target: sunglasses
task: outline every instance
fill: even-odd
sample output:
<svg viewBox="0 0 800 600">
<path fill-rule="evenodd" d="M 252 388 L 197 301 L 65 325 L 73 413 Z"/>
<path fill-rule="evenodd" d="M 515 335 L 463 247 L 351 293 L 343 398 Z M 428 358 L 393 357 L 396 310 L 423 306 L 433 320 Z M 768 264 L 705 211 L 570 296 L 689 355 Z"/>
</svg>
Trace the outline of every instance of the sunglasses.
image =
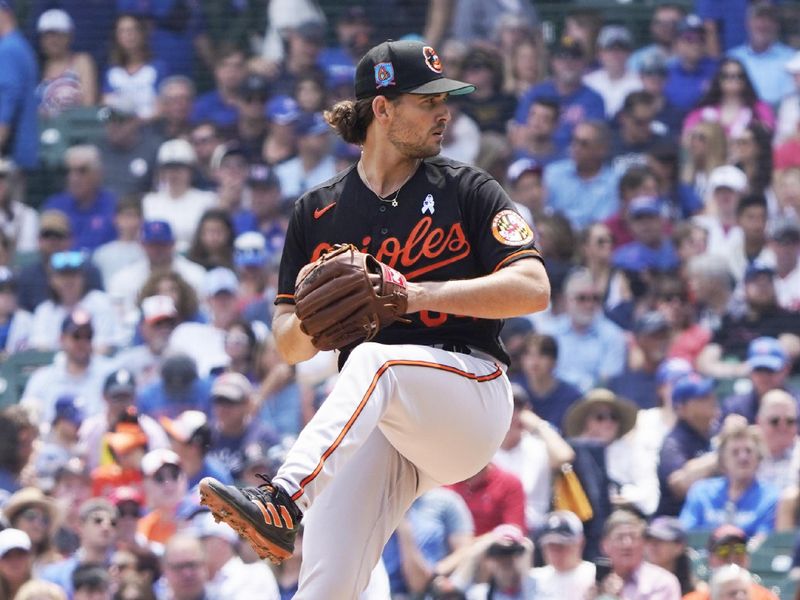
<svg viewBox="0 0 800 600">
<path fill-rule="evenodd" d="M 185 561 L 187 562 L 175 563 L 166 563 L 167 568 L 173 571 L 192 570 L 196 570 L 202 567 L 203 563 L 199 561 Z"/>
<path fill-rule="evenodd" d="M 62 240 L 67 238 L 67 236 L 64 232 L 51 230 L 41 230 L 40 233 L 40 238 L 45 239 L 57 239 Z"/>
<path fill-rule="evenodd" d="M 591 414 L 589 418 L 595 421 L 602 422 L 608 421 L 617 422 L 618 418 L 616 414 L 610 411 L 608 412 L 596 412 Z"/>
<path fill-rule="evenodd" d="M 85 261 L 85 257 L 82 251 L 67 251 L 63 252 L 58 252 L 52 255 L 50 261 L 51 267 L 57 271 L 64 270 L 76 270 L 81 268 Z"/>
<path fill-rule="evenodd" d="M 602 299 L 599 294 L 579 294 L 575 296 L 575 301 L 582 303 L 586 303 L 590 302 L 595 303 L 599 303 Z"/>
<path fill-rule="evenodd" d="M 725 559 L 731 556 L 742 556 L 746 554 L 746 544 L 742 543 L 734 543 L 732 544 L 724 544 L 714 549 L 714 555 L 720 558 Z"/>
<path fill-rule="evenodd" d="M 772 427 L 777 427 L 781 424 L 792 427 L 797 424 L 797 418 L 789 417 L 782 418 L 780 417 L 772 417 L 767 419 L 767 423 Z"/>
<path fill-rule="evenodd" d="M 153 476 L 154 481 L 159 484 L 163 484 L 167 482 L 178 481 L 181 471 L 177 466 L 168 465 L 156 472 Z"/>
<path fill-rule="evenodd" d="M 48 515 L 41 511 L 34 508 L 30 508 L 23 511 L 20 515 L 21 519 L 31 522 L 38 521 L 46 526 L 50 524 L 50 519 Z"/>
</svg>

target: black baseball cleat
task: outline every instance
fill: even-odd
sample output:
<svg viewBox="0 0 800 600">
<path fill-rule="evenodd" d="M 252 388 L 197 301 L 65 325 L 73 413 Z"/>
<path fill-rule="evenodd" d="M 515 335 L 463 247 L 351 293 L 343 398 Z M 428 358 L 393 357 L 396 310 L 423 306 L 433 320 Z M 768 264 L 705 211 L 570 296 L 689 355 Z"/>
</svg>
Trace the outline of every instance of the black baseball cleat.
<svg viewBox="0 0 800 600">
<path fill-rule="evenodd" d="M 272 484 L 268 477 L 258 474 L 265 482 L 257 487 L 236 488 L 236 486 L 226 485 L 211 477 L 204 478 L 199 484 L 201 503 L 208 507 L 217 522 L 223 521 L 249 542 L 262 559 L 266 558 L 278 565 L 293 554 L 295 538 L 302 519 L 302 513 L 295 503 L 285 491 L 278 486 Z"/>
</svg>

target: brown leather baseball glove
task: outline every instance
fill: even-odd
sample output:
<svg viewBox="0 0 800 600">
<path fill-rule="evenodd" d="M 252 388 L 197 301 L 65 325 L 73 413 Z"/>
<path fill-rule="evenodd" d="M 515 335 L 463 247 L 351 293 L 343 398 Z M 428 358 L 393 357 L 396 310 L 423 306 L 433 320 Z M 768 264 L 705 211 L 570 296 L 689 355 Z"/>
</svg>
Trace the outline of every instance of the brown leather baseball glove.
<svg viewBox="0 0 800 600">
<path fill-rule="evenodd" d="M 312 263 L 302 268 L 297 278 L 295 292 L 295 312 L 301 323 L 301 330 L 311 337 L 315 347 L 321 350 L 331 350 L 373 339 L 381 329 L 399 319 L 407 310 L 407 293 L 405 277 L 394 269 L 382 263 L 371 255 L 360 252 L 354 245 L 337 245 Z"/>
</svg>

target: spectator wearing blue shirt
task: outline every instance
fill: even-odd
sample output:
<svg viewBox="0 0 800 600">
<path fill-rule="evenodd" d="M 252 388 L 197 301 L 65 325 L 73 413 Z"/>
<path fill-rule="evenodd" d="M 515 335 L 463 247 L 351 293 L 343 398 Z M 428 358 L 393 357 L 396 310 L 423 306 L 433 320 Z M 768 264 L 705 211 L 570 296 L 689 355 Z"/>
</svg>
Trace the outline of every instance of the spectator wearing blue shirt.
<svg viewBox="0 0 800 600">
<path fill-rule="evenodd" d="M 667 3 L 654 7 L 649 29 L 651 43 L 634 51 L 627 61 L 627 68 L 634 72 L 640 72 L 642 64 L 656 55 L 665 59 L 672 55 L 672 49 L 677 33 L 679 23 L 686 17 L 686 11 L 684 7 L 678 4 Z"/>
<path fill-rule="evenodd" d="M 222 128 L 234 129 L 238 118 L 238 105 L 240 94 L 240 89 L 246 77 L 245 62 L 245 56 L 241 49 L 231 48 L 218 54 L 215 63 L 214 69 L 215 89 L 200 96 L 195 101 L 191 118 L 192 122 L 209 121 Z"/>
<path fill-rule="evenodd" d="M 154 418 L 159 418 L 163 416 L 174 418 L 186 410 L 199 410 L 208 414 L 210 407 L 209 393 L 211 388 L 207 380 L 198 378 L 197 367 L 193 359 L 183 354 L 175 354 L 164 361 L 161 368 L 161 376 L 159 380 L 141 390 L 137 399 L 137 409 L 140 414 L 146 414 Z"/>
<path fill-rule="evenodd" d="M 558 341 L 559 355 L 555 373 L 558 377 L 576 386 L 584 392 L 621 373 L 624 369 L 627 352 L 625 338 L 622 330 L 602 314 L 602 296 L 588 270 L 578 269 L 568 276 L 564 286 L 566 305 L 565 313 L 542 325 L 543 332 L 551 335 Z"/>
<path fill-rule="evenodd" d="M 0 1 L 0 83 L 0 155 L 11 156 L 16 164 L 23 169 L 31 169 L 36 166 L 38 157 L 38 126 L 36 109 L 38 105 L 35 95 L 35 91 L 39 81 L 37 62 L 32 48 L 17 27 L 17 20 L 9 2 Z"/>
<path fill-rule="evenodd" d="M 679 259 L 671 240 L 664 234 L 665 224 L 662 216 L 663 208 L 659 199 L 649 196 L 638 196 L 630 201 L 627 211 L 628 224 L 634 239 L 615 250 L 612 256 L 612 266 L 627 271 L 638 273 L 671 271 L 679 266 Z"/>
<path fill-rule="evenodd" d="M 149 0 L 150 8 L 147 15 L 153 23 L 151 42 L 155 57 L 170 64 L 171 73 L 192 77 L 197 66 L 196 59 L 198 55 L 206 66 L 212 65 L 213 50 L 210 37 L 207 32 L 207 25 L 205 15 L 199 2 L 183 0 Z"/>
<path fill-rule="evenodd" d="M 717 399 L 714 393 L 714 381 L 702 377 L 695 373 L 690 373 L 675 381 L 672 390 L 672 405 L 678 419 L 674 427 L 666 436 L 660 451 L 658 470 L 660 493 L 660 500 L 656 515 L 679 516 L 685 496 L 693 483 L 717 472 L 717 455 L 711 452 L 711 439 L 713 427 L 719 413 Z"/>
<path fill-rule="evenodd" d="M 653 95 L 657 111 L 653 125 L 657 133 L 673 138 L 677 137 L 682 127 L 683 113 L 667 99 L 665 92 L 668 73 L 667 60 L 659 55 L 654 55 L 645 58 L 640 64 L 638 72 L 642 81 L 643 90 Z"/>
<path fill-rule="evenodd" d="M 45 210 L 58 210 L 67 215 L 74 235 L 73 240 L 73 248 L 92 251 L 101 245 L 116 239 L 117 235 L 114 223 L 116 208 L 116 197 L 108 190 L 102 187 L 102 163 L 98 148 L 91 145 L 78 145 L 68 149 L 65 154 L 65 164 L 67 171 L 67 182 L 66 191 L 54 195 L 47 199 L 44 205 Z"/>
<path fill-rule="evenodd" d="M 608 387 L 617 394 L 631 400 L 641 409 L 653 408 L 659 405 L 657 374 L 659 367 L 666 358 L 670 343 L 672 330 L 670 324 L 660 312 L 652 311 L 644 314 L 638 318 L 634 324 L 634 331 L 636 344 L 641 356 L 641 365 L 634 368 L 626 368 L 625 372 L 610 380 Z"/>
<path fill-rule="evenodd" d="M 792 77 L 785 69 L 786 63 L 794 56 L 795 50 L 778 41 L 780 29 L 779 13 L 776 7 L 766 3 L 753 4 L 748 10 L 747 22 L 748 42 L 731 49 L 728 54 L 737 59 L 743 64 L 761 100 L 775 107 L 783 97 L 794 91 Z"/>
<path fill-rule="evenodd" d="M 602 97 L 582 82 L 582 78 L 587 66 L 584 49 L 576 39 L 564 36 L 553 48 L 551 62 L 553 78 L 532 87 L 520 97 L 515 114 L 516 124 L 524 124 L 528 119 L 531 106 L 538 98 L 546 98 L 556 100 L 560 106 L 559 124 L 553 137 L 559 150 L 565 150 L 571 141 L 573 130 L 577 124 L 587 120 L 601 120 L 605 118 L 605 107 Z"/>
<path fill-rule="evenodd" d="M 707 56 L 705 46 L 705 32 L 703 24 L 698 15 L 689 15 L 679 26 L 679 35 L 675 45 L 675 56 L 668 63 L 667 81 L 664 90 L 667 100 L 685 114 L 694 107 L 706 91 L 717 69 L 717 61 Z"/>
<path fill-rule="evenodd" d="M 558 431 L 560 431 L 565 414 L 574 403 L 580 399 L 583 394 L 577 387 L 555 376 L 554 372 L 558 360 L 559 352 L 558 342 L 552 335 L 532 334 L 526 338 L 524 348 L 520 358 L 520 372 L 511 379 L 518 384 L 529 394 L 533 412 L 546 421 Z"/>
<path fill-rule="evenodd" d="M 556 160 L 566 158 L 566 153 L 556 145 L 554 136 L 559 123 L 560 108 L 558 102 L 555 98 L 539 97 L 532 101 L 524 125 L 513 127 L 511 136 L 515 157 L 531 159 L 544 166 Z"/>
<path fill-rule="evenodd" d="M 769 484 L 762 483 L 755 477 L 763 456 L 762 449 L 764 443 L 759 429 L 749 427 L 744 423 L 732 422 L 724 426 L 719 437 L 718 457 L 722 476 L 702 479 L 694 483 L 689 490 L 679 518 L 687 531 L 710 529 L 729 523 L 741 528 L 748 536 L 765 536 L 773 531 L 779 490 Z"/>
<path fill-rule="evenodd" d="M 594 222 L 608 218 L 618 210 L 619 205 L 617 177 L 614 171 L 606 162 L 609 150 L 610 132 L 606 124 L 601 121 L 582 122 L 575 127 L 570 147 L 571 158 L 558 161 L 551 164 L 545 169 L 544 178 L 548 206 L 552 211 L 562 213 L 570 222 L 574 229 L 582 229 Z"/>
</svg>

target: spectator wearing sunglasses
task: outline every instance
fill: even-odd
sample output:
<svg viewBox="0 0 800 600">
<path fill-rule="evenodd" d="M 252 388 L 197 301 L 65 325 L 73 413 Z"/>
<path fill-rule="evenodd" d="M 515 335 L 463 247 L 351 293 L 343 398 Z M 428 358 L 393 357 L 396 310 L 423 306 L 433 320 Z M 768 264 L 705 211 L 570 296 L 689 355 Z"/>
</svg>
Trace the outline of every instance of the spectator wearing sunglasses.
<svg viewBox="0 0 800 600">
<path fill-rule="evenodd" d="M 559 350 L 559 357 L 556 367 L 556 376 L 584 391 L 623 372 L 625 364 L 626 344 L 622 330 L 602 314 L 602 294 L 586 269 L 578 269 L 568 276 L 564 286 L 566 305 L 565 313 L 541 324 L 542 332 L 555 336 Z"/>
<path fill-rule="evenodd" d="M 80 309 L 90 315 L 93 331 L 92 345 L 95 352 L 102 354 L 109 352 L 118 342 L 117 319 L 109 297 L 104 291 L 88 289 L 85 267 L 87 256 L 81 251 L 57 252 L 50 257 L 48 275 L 51 297 L 37 306 L 34 312 L 30 342 L 31 346 L 41 350 L 57 350 L 59 345 L 58 326 L 73 309 Z"/>
<path fill-rule="evenodd" d="M 177 531 L 180 521 L 179 512 L 188 490 L 188 483 L 186 475 L 181 466 L 181 460 L 174 451 L 166 449 L 157 449 L 149 452 L 142 460 L 142 468 L 146 502 L 151 511 L 138 522 L 138 533 L 146 539 L 151 547 L 166 543 Z"/>
<path fill-rule="evenodd" d="M 746 571 L 750 565 L 750 557 L 748 549 L 748 536 L 742 529 L 734 525 L 726 524 L 718 527 L 712 532 L 707 543 L 708 555 L 708 565 L 713 572 L 725 566 L 734 565 Z M 750 582 L 749 600 L 777 600 L 777 596 L 764 587 L 754 582 Z M 701 582 L 696 590 L 684 596 L 684 600 L 711 600 L 710 590 L 707 584 Z"/>
<path fill-rule="evenodd" d="M 74 597 L 73 576 L 83 565 L 95 564 L 107 569 L 110 565 L 110 559 L 116 540 L 116 528 L 119 515 L 116 507 L 109 501 L 103 498 L 90 498 L 79 507 L 79 518 L 80 522 L 79 531 L 80 544 L 77 550 L 70 557 L 46 567 L 39 574 L 40 578 L 58 585 L 64 589 L 70 598 Z"/>
<path fill-rule="evenodd" d="M 34 371 L 25 388 L 20 403 L 25 407 L 34 412 L 40 422 L 52 422 L 55 415 L 55 406 L 57 398 L 67 395 L 73 395 L 83 398 L 85 414 L 89 417 L 102 411 L 102 395 L 103 381 L 113 365 L 109 360 L 92 352 L 92 342 L 94 331 L 91 316 L 84 309 L 75 309 L 66 316 L 58 329 L 61 333 L 60 338 L 60 352 L 56 354 L 52 364 L 46 365 Z"/>
<path fill-rule="evenodd" d="M 756 423 L 765 441 L 767 451 L 756 474 L 760 481 L 774 485 L 779 491 L 798 486 L 800 471 L 800 443 L 798 439 L 798 407 L 797 400 L 784 390 L 774 389 L 766 393 L 761 400 L 756 419 Z"/>
<path fill-rule="evenodd" d="M 18 278 L 18 298 L 20 306 L 29 312 L 33 312 L 38 305 L 50 297 L 50 290 L 47 275 L 51 256 L 56 253 L 68 251 L 72 246 L 72 229 L 67 215 L 58 210 L 44 210 L 40 216 L 40 224 L 37 245 L 38 259 L 20 270 Z M 97 268 L 88 261 L 84 266 L 87 289 L 103 289 L 102 278 Z"/>
<path fill-rule="evenodd" d="M 102 187 L 103 176 L 101 155 L 97 147 L 90 145 L 77 145 L 69 148 L 65 154 L 65 166 L 67 171 L 66 190 L 47 199 L 44 205 L 45 210 L 60 210 L 68 216 L 72 230 L 75 234 L 73 241 L 73 248 L 92 251 L 99 246 L 116 238 L 116 231 L 114 227 L 114 218 L 116 198 L 110 191 Z"/>
</svg>

